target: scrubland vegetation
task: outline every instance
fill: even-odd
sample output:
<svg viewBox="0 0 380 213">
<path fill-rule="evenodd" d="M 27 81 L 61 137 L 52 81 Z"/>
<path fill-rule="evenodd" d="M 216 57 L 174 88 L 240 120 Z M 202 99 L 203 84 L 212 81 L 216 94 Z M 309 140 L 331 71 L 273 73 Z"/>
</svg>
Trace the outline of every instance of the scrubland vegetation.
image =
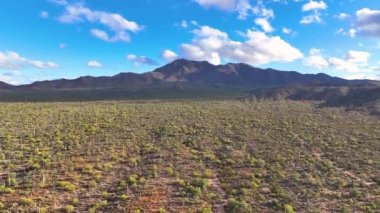
<svg viewBox="0 0 380 213">
<path fill-rule="evenodd" d="M 234 101 L 206 101 L 198 102 L 185 101 L 177 102 L 128 103 L 124 102 L 48 103 L 9 103 L 0 105 L 0 212 L 203 212 L 347 212 L 380 212 L 380 118 L 360 112 L 350 112 L 337 108 L 319 108 L 310 103 L 280 101 L 247 103 Z"/>
</svg>

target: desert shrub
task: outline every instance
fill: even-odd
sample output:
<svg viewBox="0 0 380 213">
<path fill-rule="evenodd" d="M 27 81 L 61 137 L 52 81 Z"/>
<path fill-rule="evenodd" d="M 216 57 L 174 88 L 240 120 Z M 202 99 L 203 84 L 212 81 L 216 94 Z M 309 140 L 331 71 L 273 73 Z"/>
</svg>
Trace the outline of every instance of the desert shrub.
<svg viewBox="0 0 380 213">
<path fill-rule="evenodd" d="M 92 207 L 96 209 L 94 210 L 101 209 L 102 209 L 108 206 L 108 204 L 107 200 L 102 200 L 104 201 L 101 201 L 97 203 Z"/>
<path fill-rule="evenodd" d="M 138 182 L 140 185 L 144 185 L 146 181 L 147 180 L 143 177 L 140 177 L 138 181 Z"/>
<path fill-rule="evenodd" d="M 188 186 L 187 189 L 189 193 L 190 193 L 192 197 L 196 199 L 200 199 L 200 198 L 202 195 L 202 189 L 199 187 Z"/>
<path fill-rule="evenodd" d="M 170 166 L 166 168 L 166 170 L 167 174 L 171 176 L 175 176 L 175 172 L 173 168 Z"/>
<path fill-rule="evenodd" d="M 213 213 L 212 208 L 210 207 L 202 207 L 201 211 L 199 212 L 204 213 Z"/>
<path fill-rule="evenodd" d="M 225 205 L 225 209 L 227 212 L 234 213 L 251 213 L 252 211 L 251 207 L 245 202 L 244 201 L 240 202 L 233 198 L 229 199 L 226 206 Z"/>
<path fill-rule="evenodd" d="M 178 185 L 180 187 L 185 187 L 186 185 L 186 184 L 185 180 L 181 179 L 182 178 L 177 178 L 176 181 L 176 185 Z"/>
<path fill-rule="evenodd" d="M 139 177 L 135 174 L 134 174 L 129 176 L 127 181 L 129 185 L 130 186 L 134 187 L 137 186 L 138 182 L 137 178 Z"/>
<path fill-rule="evenodd" d="M 129 195 L 123 194 L 119 196 L 120 199 L 125 201 L 126 200 L 127 200 L 131 197 L 127 196 Z"/>
<path fill-rule="evenodd" d="M 211 178 L 214 177 L 214 174 L 212 170 L 208 169 L 206 169 L 203 174 L 203 177 L 207 178 Z"/>
<path fill-rule="evenodd" d="M 0 185 L 0 194 L 11 194 L 15 193 L 15 190 L 11 189 L 13 188 L 7 187 L 4 185 Z"/>
<path fill-rule="evenodd" d="M 74 206 L 79 204 L 79 199 L 77 198 L 73 198 L 71 202 L 73 204 L 71 205 L 75 205 Z"/>
<path fill-rule="evenodd" d="M 70 213 L 75 212 L 75 207 L 71 205 L 66 205 L 65 208 L 65 212 Z"/>
<path fill-rule="evenodd" d="M 285 203 L 284 208 L 285 213 L 295 213 L 295 212 L 292 205 L 288 204 L 286 204 Z"/>
<path fill-rule="evenodd" d="M 16 173 L 12 172 L 8 174 L 8 185 L 11 186 L 17 186 L 17 177 Z"/>
<path fill-rule="evenodd" d="M 33 203 L 33 199 L 31 198 L 21 198 L 21 200 L 20 200 L 22 205 L 23 205 L 27 206 L 32 204 Z"/>
<path fill-rule="evenodd" d="M 208 184 L 208 181 L 206 179 L 199 177 L 197 177 L 193 179 L 191 183 L 191 185 L 195 187 L 199 187 L 202 190 L 206 189 Z"/>
<path fill-rule="evenodd" d="M 73 184 L 67 181 L 58 181 L 56 184 L 58 188 L 64 191 L 72 192 L 76 190 L 76 186 Z"/>
<path fill-rule="evenodd" d="M 87 165 L 82 169 L 83 173 L 88 174 L 90 175 L 94 173 L 94 170 L 92 165 Z"/>
<path fill-rule="evenodd" d="M 129 163 L 132 164 L 130 165 L 136 168 L 138 164 L 139 158 L 137 157 L 133 157 L 129 159 Z"/>
</svg>

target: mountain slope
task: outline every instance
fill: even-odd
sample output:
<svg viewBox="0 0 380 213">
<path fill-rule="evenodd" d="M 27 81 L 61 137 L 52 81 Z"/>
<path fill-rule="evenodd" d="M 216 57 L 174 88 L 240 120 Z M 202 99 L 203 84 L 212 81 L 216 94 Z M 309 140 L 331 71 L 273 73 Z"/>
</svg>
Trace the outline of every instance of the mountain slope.
<svg viewBox="0 0 380 213">
<path fill-rule="evenodd" d="M 204 61 L 191 61 L 183 59 L 179 59 L 153 71 L 140 74 L 134 73 L 122 73 L 109 77 L 98 77 L 86 76 L 71 80 L 65 79 L 35 82 L 29 85 L 13 86 L 0 84 L 0 101 L 52 101 L 56 100 L 69 101 L 118 99 L 116 100 L 131 99 L 167 99 L 173 98 L 177 99 L 200 98 L 235 98 L 247 94 L 256 96 L 258 90 L 258 94 L 263 97 L 277 95 L 279 91 L 282 96 L 294 96 L 301 95 L 313 100 L 315 94 L 319 91 L 318 86 L 323 85 L 327 87 L 337 87 L 337 90 L 328 90 L 326 94 L 316 94 L 324 96 L 339 95 L 340 87 L 349 87 L 368 86 L 375 83 L 371 81 L 351 81 L 322 74 L 303 74 L 292 71 L 280 71 L 272 69 L 259 69 L 243 63 L 220 65 L 216 66 Z"/>
<path fill-rule="evenodd" d="M 238 87 L 251 88 L 281 86 L 295 84 L 338 83 L 346 82 L 346 80 L 329 76 L 324 74 L 310 75 L 312 74 L 301 74 L 296 72 L 280 71 L 272 69 L 259 69 L 246 64 L 229 64 L 216 66 L 204 61 L 191 61 L 180 59 L 157 69 L 151 72 L 141 74 L 131 73 L 123 73 L 110 77 L 94 77 L 88 76 L 82 77 L 72 80 L 63 79 L 51 81 L 42 81 L 31 84 L 18 87 L 20 89 L 82 89 L 107 88 L 151 87 L 153 85 L 173 85 L 201 86 L 208 87 L 217 85 L 219 86 Z"/>
<path fill-rule="evenodd" d="M 15 87 L 11 85 L 0 81 L 0 90 L 8 90 L 13 88 Z"/>
</svg>

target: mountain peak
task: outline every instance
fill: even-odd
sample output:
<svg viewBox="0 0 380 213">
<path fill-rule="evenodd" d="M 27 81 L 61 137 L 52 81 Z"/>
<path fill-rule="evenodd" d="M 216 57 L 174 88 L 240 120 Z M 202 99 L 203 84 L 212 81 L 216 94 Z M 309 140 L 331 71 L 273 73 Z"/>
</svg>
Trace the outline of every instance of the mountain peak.
<svg viewBox="0 0 380 213">
<path fill-rule="evenodd" d="M 217 67 L 213 65 L 206 61 L 193 61 L 185 59 L 178 59 L 164 66 L 159 68 L 154 71 L 162 74 L 166 77 L 177 77 L 190 74 L 191 73 L 207 71 L 213 70 Z"/>
</svg>

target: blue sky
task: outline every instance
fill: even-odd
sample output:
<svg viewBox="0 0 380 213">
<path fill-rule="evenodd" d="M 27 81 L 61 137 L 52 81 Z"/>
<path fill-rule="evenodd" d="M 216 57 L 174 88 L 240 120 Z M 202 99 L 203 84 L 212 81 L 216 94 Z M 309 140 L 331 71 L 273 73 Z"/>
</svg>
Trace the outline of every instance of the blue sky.
<svg viewBox="0 0 380 213">
<path fill-rule="evenodd" d="M 193 60 L 207 60 L 214 64 L 222 64 L 232 62 L 241 62 L 264 68 L 270 67 L 282 70 L 294 70 L 304 73 L 323 73 L 346 78 L 361 78 L 380 79 L 380 3 L 376 0 L 217 0 L 52 0 L 2 0 L 0 11 L 0 81 L 15 84 L 29 83 L 38 80 L 65 78 L 74 78 L 86 75 L 98 76 L 103 75 L 112 75 L 122 72 L 142 72 L 152 70 L 177 58 L 185 58 Z"/>
</svg>

